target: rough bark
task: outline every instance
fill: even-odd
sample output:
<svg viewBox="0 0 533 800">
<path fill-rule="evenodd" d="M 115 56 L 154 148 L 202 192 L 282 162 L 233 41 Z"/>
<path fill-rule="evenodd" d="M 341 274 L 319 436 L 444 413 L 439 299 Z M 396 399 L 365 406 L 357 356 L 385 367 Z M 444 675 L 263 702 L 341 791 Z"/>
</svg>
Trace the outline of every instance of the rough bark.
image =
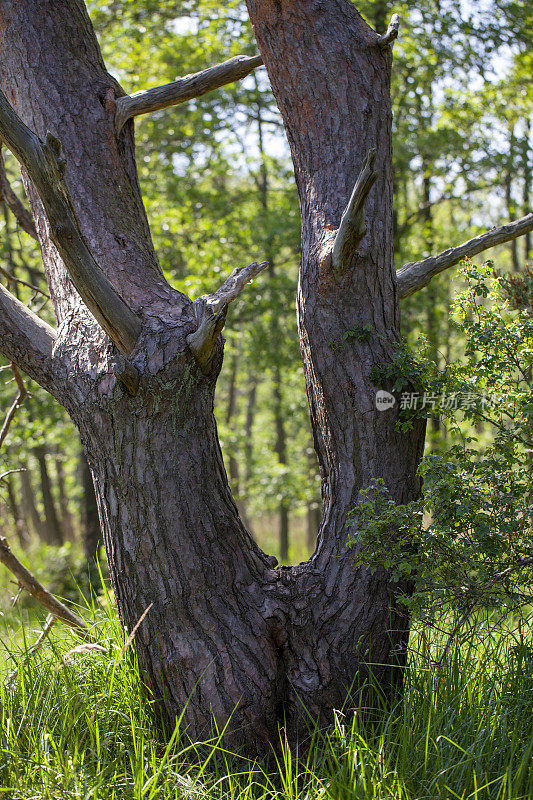
<svg viewBox="0 0 533 800">
<path fill-rule="evenodd" d="M 361 488 L 382 477 L 396 501 L 408 501 L 419 493 L 416 469 L 423 445 L 422 425 L 407 433 L 396 432 L 396 411 L 377 412 L 371 366 L 392 361 L 400 332 L 392 248 L 390 48 L 381 50 L 378 37 L 346 0 L 270 0 L 247 3 L 254 28 L 289 135 L 302 209 L 303 232 L 298 314 L 305 373 L 322 480 L 323 516 L 316 552 L 307 563 L 281 569 L 256 546 L 239 519 L 225 473 L 213 415 L 214 388 L 222 357 L 222 338 L 210 340 L 210 359 L 198 362 L 196 310 L 188 298 L 172 290 L 163 279 L 154 254 L 136 177 L 131 122 L 115 137 L 115 99 L 122 92 L 106 71 L 81 0 L 3 0 L 0 9 L 3 66 L 2 88 L 18 115 L 45 142 L 47 129 L 61 141 L 66 179 L 81 233 L 100 269 L 142 323 L 141 336 L 129 359 L 139 378 L 136 394 L 129 393 L 115 377 L 121 357 L 80 301 L 51 238 L 48 221 L 29 178 L 26 182 L 60 330 L 52 352 L 60 377 L 53 383 L 54 391 L 79 427 L 95 483 L 101 523 L 120 614 L 130 630 L 150 606 L 135 638 L 140 664 L 165 716 L 171 720 L 187 705 L 184 720 L 193 739 L 208 734 L 213 714 L 220 727 L 228 723 L 227 742 L 255 753 L 270 747 L 283 721 L 292 740 L 311 714 L 326 724 L 351 689 L 361 689 L 370 668 L 387 696 L 400 681 L 409 624 L 387 574 L 355 567 L 347 546 L 352 533 L 346 521 Z M 375 147 L 377 180 L 366 201 L 366 234 L 339 284 L 331 272 L 331 253 L 337 229 L 367 152 Z M 338 349 L 345 331 L 360 323 L 372 325 L 370 340 Z M 1 327 L 2 349 L 13 350 L 12 338 Z M 43 357 L 39 350 L 24 362 L 37 375 L 33 363 Z"/>
</svg>

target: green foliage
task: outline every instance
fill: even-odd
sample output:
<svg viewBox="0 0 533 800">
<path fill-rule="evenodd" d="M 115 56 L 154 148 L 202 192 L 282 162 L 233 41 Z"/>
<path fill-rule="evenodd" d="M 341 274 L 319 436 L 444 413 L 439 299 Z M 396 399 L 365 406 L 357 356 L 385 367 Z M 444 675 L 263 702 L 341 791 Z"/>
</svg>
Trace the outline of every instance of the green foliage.
<svg viewBox="0 0 533 800">
<path fill-rule="evenodd" d="M 510 283 L 497 277 L 490 279 L 492 264 L 476 270 L 469 262 L 463 270 L 468 287 L 455 303 L 455 312 L 467 336 L 464 360 L 449 365 L 427 389 L 434 396 L 468 398 L 468 402 L 458 406 L 445 401 L 438 410 L 460 441 L 443 452 L 427 453 L 420 467 L 424 490 L 421 500 L 397 506 L 380 479 L 363 491 L 352 520 L 357 530 L 353 542 L 358 563 L 389 569 L 395 580 L 414 579 L 414 595 L 404 601 L 428 620 L 449 606 L 463 617 L 477 608 L 506 609 L 529 605 L 533 600 L 530 589 L 533 563 L 533 489 L 531 459 L 533 420 L 531 369 L 533 362 L 533 316 L 527 303 L 512 311 L 505 290 Z M 470 430 L 489 425 L 494 433 L 492 441 L 481 451 L 474 435 L 464 423 L 470 423 Z"/>
<path fill-rule="evenodd" d="M 396 343 L 392 360 L 376 364 L 372 368 L 370 372 L 370 379 L 374 385 L 393 394 L 399 407 L 396 429 L 406 432 L 412 428 L 414 419 L 427 416 L 427 410 L 402 404 L 402 396 L 413 393 L 422 394 L 426 391 L 436 373 L 436 365 L 429 359 L 429 343 L 420 336 L 416 349 L 404 341 Z"/>
<path fill-rule="evenodd" d="M 306 504 L 320 502 L 318 470 L 312 447 L 294 307 L 299 257 L 300 217 L 288 147 L 264 68 L 240 81 L 185 104 L 137 119 L 135 127 L 139 176 L 160 263 L 170 283 L 194 297 L 213 290 L 235 266 L 266 257 L 275 263 L 275 275 L 262 276 L 233 306 L 228 317 L 225 365 L 219 381 L 216 410 L 226 462 L 238 461 L 239 480 L 233 482 L 233 491 L 251 519 L 274 513 L 280 502 L 287 502 L 292 512 L 304 513 Z M 491 223 L 512 212 L 519 216 L 527 158 L 527 129 L 532 88 L 523 78 L 531 73 L 531 48 L 527 48 L 530 11 L 522 0 L 492 0 L 488 5 L 470 4 L 458 14 L 454 1 L 401 2 L 393 9 L 386 3 L 363 0 L 355 5 L 374 27 L 383 31 L 393 10 L 402 16 L 402 32 L 394 47 L 392 98 L 396 204 L 395 247 L 397 264 L 443 249 L 475 234 L 488 225 L 487 207 L 493 209 Z M 244 1 L 180 0 L 165 4 L 151 0 L 89 0 L 88 6 L 109 70 L 128 92 L 159 85 L 241 53 L 257 51 Z M 33 385 L 32 415 L 22 412 L 19 426 L 10 433 L 7 467 L 17 467 L 36 441 L 49 438 L 65 457 L 72 499 L 77 502 L 73 465 L 79 441 L 64 413 Z M 403 331 L 412 343 L 422 330 L 429 337 L 428 360 L 439 364 L 459 347 L 462 331 L 448 323 L 449 277 L 447 273 L 418 295 L 402 302 Z M 1 266 L 46 292 L 36 245 L 6 212 L 1 225 Z M 286 432 L 286 458 L 283 462 L 276 451 L 276 424 L 273 397 L 276 375 L 280 375 L 281 412 Z M 20 298 L 52 323 L 54 314 L 45 299 L 19 284 Z M 356 323 L 334 347 L 363 345 L 373 333 Z M 229 364 L 236 353 L 238 394 L 233 412 L 228 415 L 230 384 Z M 7 158 L 8 175 L 18 195 L 23 196 L 20 174 L 12 157 Z M 398 364 L 398 374 L 381 377 L 394 383 L 409 375 L 409 364 Z M 401 409 L 399 425 L 408 428 L 412 423 L 413 410 Z M 503 184 L 511 177 L 511 207 L 506 207 Z M 497 251 L 500 264 L 510 263 L 509 247 Z M 12 386 L 0 390 L 2 405 L 9 403 Z M 422 378 L 414 364 L 412 378 Z M 266 174 L 266 203 L 262 186 Z"/>
<path fill-rule="evenodd" d="M 433 366 L 425 357 L 423 350 L 415 351 L 403 340 L 395 345 L 394 356 L 391 361 L 377 364 L 372 367 L 370 374 L 370 379 L 377 386 L 397 394 L 407 390 L 422 392 L 427 387 Z"/>
<path fill-rule="evenodd" d="M 346 331 L 343 335 L 343 342 L 357 341 L 363 343 L 369 341 L 372 333 L 372 326 L 368 324 L 356 325 Z"/>
</svg>

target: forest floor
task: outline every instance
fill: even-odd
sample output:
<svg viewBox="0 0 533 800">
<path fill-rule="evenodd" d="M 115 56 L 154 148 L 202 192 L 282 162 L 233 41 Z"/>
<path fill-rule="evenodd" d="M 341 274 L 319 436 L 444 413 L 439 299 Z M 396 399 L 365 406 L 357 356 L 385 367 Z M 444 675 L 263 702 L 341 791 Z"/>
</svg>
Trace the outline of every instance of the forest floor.
<svg viewBox="0 0 533 800">
<path fill-rule="evenodd" d="M 434 800 L 442 798 L 519 800 L 533 797 L 533 648 L 530 621 L 510 620 L 498 629 L 481 627 L 455 647 L 435 680 L 435 659 L 442 645 L 422 629 L 413 633 L 403 699 L 372 728 L 362 722 L 360 713 L 340 714 L 331 730 L 314 733 L 314 744 L 303 762 L 286 745 L 280 731 L 281 747 L 268 764 L 255 764 L 225 751 L 217 738 L 208 743 L 192 743 L 177 727 L 167 744 L 154 726 L 151 702 L 139 676 L 132 647 L 124 649 L 125 637 L 114 610 L 112 597 L 104 594 L 99 601 L 78 610 L 89 623 L 100 648 L 70 652 L 80 644 L 73 634 L 58 624 L 38 653 L 28 658 L 26 649 L 35 641 L 40 623 L 33 612 L 4 610 L 1 626 L 4 641 L 1 655 L 0 710 L 0 797 L 12 800 L 62 800 L 73 798 L 116 800 L 199 798 L 317 800 L 384 800 Z M 19 674 L 8 678 L 16 666 Z"/>
</svg>

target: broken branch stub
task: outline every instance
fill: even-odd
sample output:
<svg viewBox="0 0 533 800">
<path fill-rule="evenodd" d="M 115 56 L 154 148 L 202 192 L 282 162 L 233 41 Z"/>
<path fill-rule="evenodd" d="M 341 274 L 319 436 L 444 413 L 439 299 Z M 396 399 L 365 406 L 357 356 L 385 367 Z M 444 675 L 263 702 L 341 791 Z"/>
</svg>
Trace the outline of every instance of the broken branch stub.
<svg viewBox="0 0 533 800">
<path fill-rule="evenodd" d="M 399 31 L 400 19 L 398 14 L 392 14 L 391 20 L 385 33 L 379 37 L 378 42 L 379 46 L 383 49 L 393 44 L 395 40 L 398 36 Z"/>
<path fill-rule="evenodd" d="M 254 262 L 244 267 L 236 268 L 217 291 L 212 294 L 200 297 L 193 302 L 198 328 L 187 337 L 187 342 L 203 373 L 208 375 L 212 372 L 214 350 L 217 338 L 224 326 L 228 306 L 242 291 L 247 284 L 269 265 L 265 262 Z"/>
<path fill-rule="evenodd" d="M 376 149 L 370 149 L 364 161 L 362 169 L 358 177 L 348 204 L 342 215 L 339 227 L 332 250 L 332 268 L 336 281 L 340 282 L 350 267 L 355 252 L 366 232 L 365 211 L 365 204 L 370 191 L 377 178 L 377 173 L 373 170 L 376 154 Z"/>
</svg>

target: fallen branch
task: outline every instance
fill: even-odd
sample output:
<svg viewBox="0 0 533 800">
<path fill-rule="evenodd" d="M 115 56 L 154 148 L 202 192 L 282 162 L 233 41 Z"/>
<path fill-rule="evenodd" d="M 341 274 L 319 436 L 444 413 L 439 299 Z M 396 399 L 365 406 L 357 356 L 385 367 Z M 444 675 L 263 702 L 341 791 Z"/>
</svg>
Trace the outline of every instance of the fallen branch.
<svg viewBox="0 0 533 800">
<path fill-rule="evenodd" d="M 398 294 L 401 299 L 416 292 L 428 284 L 433 277 L 443 271 L 458 264 L 463 260 L 498 245 L 512 240 L 533 230 L 533 212 L 522 218 L 502 226 L 494 228 L 466 242 L 455 248 L 451 248 L 437 255 L 415 262 L 409 262 L 396 272 Z"/>
<path fill-rule="evenodd" d="M 358 177 L 348 204 L 342 215 L 332 252 L 332 268 L 336 279 L 339 283 L 350 267 L 355 251 L 365 235 L 366 231 L 365 212 L 365 203 L 371 189 L 377 177 L 377 173 L 373 169 L 376 153 L 376 149 L 370 149 L 364 161 L 362 169 Z"/>
<path fill-rule="evenodd" d="M 90 632 L 86 623 L 46 589 L 24 565 L 13 554 L 5 537 L 0 537 L 0 560 L 17 578 L 19 586 L 25 590 L 47 609 L 51 614 L 85 636 Z"/>
<path fill-rule="evenodd" d="M 245 267 L 235 269 L 224 283 L 215 293 L 198 298 L 193 304 L 198 325 L 198 329 L 187 337 L 187 343 L 204 373 L 210 374 L 216 339 L 224 327 L 228 305 L 238 296 L 247 284 L 268 266 L 268 262 L 253 262 Z"/>
<path fill-rule="evenodd" d="M 28 650 L 24 659 L 25 664 L 34 654 L 40 650 L 55 624 L 57 620 L 54 616 L 48 614 L 44 627 L 34 645 Z M 18 666 L 8 677 L 7 681 L 10 683 L 17 677 L 19 670 Z"/>
<path fill-rule="evenodd" d="M 206 93 L 243 78 L 263 63 L 261 56 L 247 56 L 239 55 L 215 66 L 164 85 L 146 90 L 128 96 L 116 98 L 115 120 L 116 132 L 119 133 L 127 120 L 135 116 L 153 112 L 167 107 L 176 105 L 200 96 Z"/>
</svg>

